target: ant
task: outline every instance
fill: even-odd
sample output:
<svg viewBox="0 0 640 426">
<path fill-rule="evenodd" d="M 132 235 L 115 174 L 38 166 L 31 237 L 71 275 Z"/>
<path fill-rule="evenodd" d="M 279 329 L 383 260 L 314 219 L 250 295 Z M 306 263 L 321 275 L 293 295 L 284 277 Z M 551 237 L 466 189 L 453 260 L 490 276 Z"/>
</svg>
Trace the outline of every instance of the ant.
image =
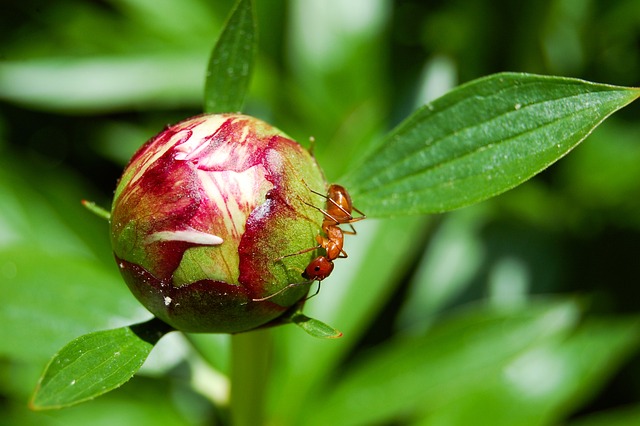
<svg viewBox="0 0 640 426">
<path fill-rule="evenodd" d="M 254 299 L 252 301 L 263 301 L 271 298 L 292 287 L 312 281 L 318 281 L 319 283 L 330 275 L 334 267 L 333 261 L 338 258 L 344 258 L 349 257 L 343 248 L 344 234 L 357 235 L 352 223 L 365 219 L 366 215 L 353 205 L 350 195 L 343 186 L 335 184 L 330 185 L 326 195 L 312 190 L 303 182 L 309 191 L 326 199 L 325 210 L 304 201 L 304 203 L 322 212 L 324 216 L 322 227 L 325 236 L 317 235 L 316 239 L 317 245 L 297 252 L 280 257 L 275 261 L 279 261 L 284 258 L 294 256 L 312 251 L 321 248 L 325 249 L 325 256 L 321 255 L 313 259 L 308 265 L 302 275 L 308 282 L 290 284 L 277 292 L 264 298 Z M 352 231 L 345 231 L 340 228 L 340 224 L 348 224 Z M 320 285 L 315 293 L 307 299 L 319 294 Z M 353 217 L 352 211 L 359 213 L 360 217 Z"/>
</svg>

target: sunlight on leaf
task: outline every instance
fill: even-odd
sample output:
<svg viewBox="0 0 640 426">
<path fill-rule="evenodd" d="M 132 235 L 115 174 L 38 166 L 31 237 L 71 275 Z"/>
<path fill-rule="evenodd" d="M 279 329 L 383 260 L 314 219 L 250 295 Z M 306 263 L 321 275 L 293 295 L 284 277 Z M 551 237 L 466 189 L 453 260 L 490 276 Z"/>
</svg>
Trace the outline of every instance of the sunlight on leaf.
<svg viewBox="0 0 640 426">
<path fill-rule="evenodd" d="M 198 104 L 201 94 L 201 74 L 207 60 L 198 52 L 186 52 L 181 53 L 143 54 L 138 52 L 134 55 L 123 57 L 96 56 L 76 58 L 37 58 L 26 61 L 0 61 L 0 98 L 31 108 L 77 113 L 118 111 L 145 106 L 149 108 L 170 108 L 179 105 L 189 106 Z"/>
<path fill-rule="evenodd" d="M 424 419 L 424 424 L 552 424 L 585 399 L 631 352 L 637 343 L 638 320 L 634 319 L 614 321 L 596 320 L 581 322 L 578 305 L 571 301 L 555 303 L 548 302 L 516 310 L 476 309 L 448 318 L 424 335 L 405 337 L 382 345 L 353 361 L 351 369 L 329 381 L 325 390 L 324 409 L 304 418 L 300 424 L 319 425 L 330 423 L 332 419 L 340 418 L 343 425 L 388 423 L 408 415 L 414 420 Z M 589 347 L 589 357 L 580 356 Z"/>
<path fill-rule="evenodd" d="M 565 155 L 588 135 L 608 116 L 640 96 L 640 90 L 593 83 L 575 79 L 512 73 L 505 73 L 482 78 L 463 85 L 417 111 L 385 137 L 383 141 L 341 180 L 361 209 L 371 217 L 376 217 L 443 212 L 475 203 L 499 194 L 525 181 Z"/>
</svg>

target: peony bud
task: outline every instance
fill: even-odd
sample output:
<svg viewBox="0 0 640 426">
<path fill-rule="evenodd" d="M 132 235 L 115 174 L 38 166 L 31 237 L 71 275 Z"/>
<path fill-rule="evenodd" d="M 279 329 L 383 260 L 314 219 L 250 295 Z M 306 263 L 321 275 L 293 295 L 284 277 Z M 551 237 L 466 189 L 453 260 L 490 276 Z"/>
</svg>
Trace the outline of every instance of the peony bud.
<svg viewBox="0 0 640 426">
<path fill-rule="evenodd" d="M 177 329 L 189 332 L 241 332 L 261 326 L 275 319 L 307 294 L 311 282 L 300 275 L 314 256 L 313 251 L 293 256 L 282 257 L 317 245 L 315 238 L 321 228 L 324 214 L 308 204 L 322 206 L 324 199 L 310 192 L 309 187 L 323 192 L 327 187 L 322 172 L 313 157 L 297 143 L 278 130 L 257 119 L 245 115 L 224 114 L 198 116 L 169 127 L 148 142 L 135 154 L 126 168 L 115 192 L 111 218 L 111 236 L 114 253 L 121 273 L 130 289 L 139 301 L 156 316 Z"/>
</svg>

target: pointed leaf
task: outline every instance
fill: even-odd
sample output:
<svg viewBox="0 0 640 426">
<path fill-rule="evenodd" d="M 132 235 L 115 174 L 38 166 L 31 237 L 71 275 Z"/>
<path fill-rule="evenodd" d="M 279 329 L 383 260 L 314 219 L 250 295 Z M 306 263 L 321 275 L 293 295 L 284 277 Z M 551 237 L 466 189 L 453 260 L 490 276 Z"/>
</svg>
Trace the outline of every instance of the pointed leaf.
<svg viewBox="0 0 640 426">
<path fill-rule="evenodd" d="M 253 65 L 257 48 L 257 33 L 252 2 L 251 0 L 240 0 L 235 7 L 227 21 L 213 50 L 208 67 L 205 88 L 204 112 L 210 113 L 237 112 L 242 110 L 250 80 Z"/>
<path fill-rule="evenodd" d="M 86 200 L 82 200 L 82 204 L 85 208 L 99 217 L 106 220 L 110 220 L 111 216 L 110 212 L 107 210 L 99 206 L 94 202 Z"/>
<path fill-rule="evenodd" d="M 161 337 L 171 330 L 169 326 L 154 318 L 148 322 L 127 327 L 90 333 L 73 340 L 58 352 L 49 363 L 36 389 L 30 406 L 37 410 L 61 408 L 82 402 L 103 394 L 120 386 L 130 379 L 142 365 L 153 347 Z"/>
<path fill-rule="evenodd" d="M 562 339 L 550 339 L 536 344 L 506 364 L 489 366 L 484 372 L 471 379 L 448 387 L 449 401 L 443 400 L 441 405 L 427 407 L 427 400 L 421 410 L 426 424 L 490 424 L 494 426 L 510 426 L 515 424 L 544 425 L 560 424 L 574 411 L 599 392 L 609 378 L 637 351 L 639 323 L 637 318 L 586 318 L 574 332 Z"/>
<path fill-rule="evenodd" d="M 640 96 L 640 90 L 593 83 L 575 79 L 512 73 L 503 73 L 476 80 L 462 86 L 420 109 L 396 128 L 341 180 L 349 189 L 356 204 L 371 217 L 442 212 L 478 202 L 503 192 L 523 182 L 561 158 L 580 142 L 608 116 Z"/>
<path fill-rule="evenodd" d="M 512 310 L 478 308 L 448 318 L 425 335 L 407 337 L 377 347 L 353 361 L 352 368 L 329 381 L 325 388 L 318 391 L 325 397 L 323 407 L 295 424 L 322 425 L 339 417 L 344 425 L 379 424 L 410 418 L 414 424 L 455 424 L 528 425 L 557 424 L 571 411 L 593 394 L 624 360 L 633 354 L 638 342 L 638 318 L 607 320 L 602 319 L 581 321 L 578 303 L 540 301 L 544 304 L 533 304 Z M 308 401 L 306 408 L 307 412 L 314 402 Z"/>
<path fill-rule="evenodd" d="M 336 329 L 316 319 L 310 318 L 299 312 L 297 312 L 292 316 L 291 321 L 313 337 L 329 339 L 333 339 L 342 337 L 343 333 Z"/>
</svg>

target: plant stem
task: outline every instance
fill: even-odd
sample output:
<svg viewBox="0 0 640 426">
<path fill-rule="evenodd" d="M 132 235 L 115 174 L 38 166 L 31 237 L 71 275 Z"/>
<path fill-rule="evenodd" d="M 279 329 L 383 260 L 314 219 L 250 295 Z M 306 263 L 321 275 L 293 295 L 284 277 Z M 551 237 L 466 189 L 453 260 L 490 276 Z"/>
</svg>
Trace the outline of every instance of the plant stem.
<svg viewBox="0 0 640 426">
<path fill-rule="evenodd" d="M 264 424 L 265 404 L 265 396 L 269 370 L 271 351 L 271 340 L 270 331 L 266 329 L 232 335 L 231 342 L 232 346 L 231 371 L 231 399 L 230 404 L 232 426 L 252 426 Z"/>
</svg>

